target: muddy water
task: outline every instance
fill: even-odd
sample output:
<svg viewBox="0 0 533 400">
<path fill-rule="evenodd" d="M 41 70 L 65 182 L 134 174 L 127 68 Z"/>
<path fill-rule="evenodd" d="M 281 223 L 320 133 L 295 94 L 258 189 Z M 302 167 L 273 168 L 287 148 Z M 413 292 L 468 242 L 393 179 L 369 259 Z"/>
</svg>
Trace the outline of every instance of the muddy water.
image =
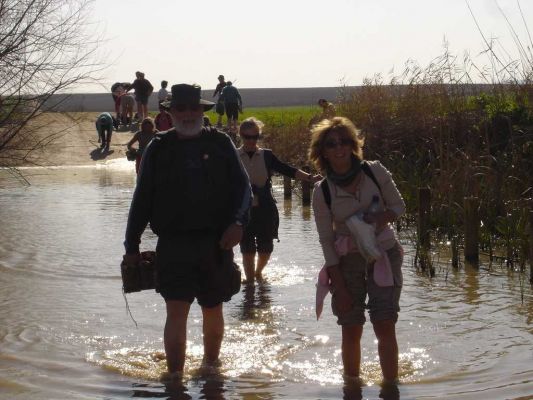
<svg viewBox="0 0 533 400">
<path fill-rule="evenodd" d="M 126 296 L 136 325 L 126 311 L 118 265 L 123 251 L 122 243 L 128 209 L 135 181 L 132 165 L 119 160 L 99 167 L 24 170 L 33 185 L 24 186 L 5 170 L 0 172 L 0 399 L 117 399 L 135 397 L 185 399 L 306 399 L 373 398 L 520 399 L 533 398 L 533 295 L 530 287 L 522 283 L 518 275 L 499 268 L 477 272 L 462 268 L 458 273 L 443 265 L 433 280 L 417 274 L 410 265 L 413 253 L 409 243 L 403 243 L 407 253 L 398 330 L 401 383 L 396 390 L 384 391 L 379 387 L 380 371 L 372 328 L 368 325 L 363 336 L 363 386 L 342 385 L 339 330 L 329 308 L 329 298 L 322 318 L 316 322 L 314 306 L 314 281 L 322 261 L 310 209 L 300 207 L 297 196 L 292 203 L 279 198 L 281 243 L 276 243 L 272 260 L 265 272 L 267 282 L 239 292 L 225 307 L 226 329 L 222 353 L 223 366 L 219 372 L 201 370 L 202 346 L 200 309 L 194 304 L 189 318 L 187 370 L 182 384 L 164 385 L 157 380 L 165 368 L 162 338 L 164 303 L 156 293 L 149 291 Z M 155 246 L 154 235 L 144 234 L 144 250 Z"/>
</svg>

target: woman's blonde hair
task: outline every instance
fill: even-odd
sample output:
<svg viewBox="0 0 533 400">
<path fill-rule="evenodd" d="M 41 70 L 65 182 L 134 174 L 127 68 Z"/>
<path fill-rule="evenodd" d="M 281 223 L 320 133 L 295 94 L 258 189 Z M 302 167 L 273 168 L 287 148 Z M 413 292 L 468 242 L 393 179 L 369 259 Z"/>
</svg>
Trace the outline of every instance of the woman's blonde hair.
<svg viewBox="0 0 533 400">
<path fill-rule="evenodd" d="M 309 151 L 309 159 L 318 171 L 322 173 L 326 172 L 328 165 L 328 161 L 323 157 L 324 147 L 324 143 L 327 135 L 331 132 L 337 132 L 340 136 L 351 139 L 353 143 L 352 153 L 363 161 L 363 153 L 362 148 L 364 144 L 364 138 L 359 129 L 348 119 L 344 117 L 334 117 L 330 119 L 324 119 L 312 127 L 311 132 L 312 136 Z"/>
<path fill-rule="evenodd" d="M 262 131 L 263 126 L 264 128 L 264 123 L 256 118 L 254 117 L 250 117 L 242 121 L 239 127 L 239 134 L 241 134 L 244 129 L 256 128 L 260 134 Z"/>
</svg>

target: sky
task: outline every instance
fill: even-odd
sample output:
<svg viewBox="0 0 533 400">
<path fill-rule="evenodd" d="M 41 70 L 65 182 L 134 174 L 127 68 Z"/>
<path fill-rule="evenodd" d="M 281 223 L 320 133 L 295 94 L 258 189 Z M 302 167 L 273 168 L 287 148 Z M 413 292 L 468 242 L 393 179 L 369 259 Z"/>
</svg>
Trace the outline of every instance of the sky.
<svg viewBox="0 0 533 400">
<path fill-rule="evenodd" d="M 462 58 L 467 52 L 477 65 L 489 64 L 488 56 L 482 53 L 484 46 L 482 37 L 468 8 L 469 4 L 484 35 L 496 39 L 501 51 L 507 52 L 507 57 L 519 59 L 518 50 L 505 19 L 497 7 L 502 9 L 524 45 L 531 43 L 519 10 L 520 4 L 524 18 L 532 24 L 529 28 L 533 33 L 533 0 L 391 0 L 227 0 L 223 1 L 203 0 L 94 0 L 90 16 L 95 23 L 90 28 L 105 39 L 99 49 L 107 67 L 100 73 L 99 83 L 77 88 L 78 92 L 105 92 L 115 81 L 132 81 L 136 70 L 144 72 L 157 90 L 162 79 L 171 83 L 197 83 L 205 89 L 215 88 L 218 74 L 222 74 L 239 88 L 330 87 L 342 85 L 360 85 L 365 78 L 381 74 L 386 82 L 402 71 L 407 60 L 414 60 L 423 67 L 442 53 L 446 41 L 450 52 Z"/>
</svg>

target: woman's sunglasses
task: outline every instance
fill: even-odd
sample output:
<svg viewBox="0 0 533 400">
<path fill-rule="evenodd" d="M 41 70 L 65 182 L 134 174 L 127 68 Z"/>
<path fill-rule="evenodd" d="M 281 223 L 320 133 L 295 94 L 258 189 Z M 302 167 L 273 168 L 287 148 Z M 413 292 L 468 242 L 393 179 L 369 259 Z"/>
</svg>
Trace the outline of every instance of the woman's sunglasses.
<svg viewBox="0 0 533 400">
<path fill-rule="evenodd" d="M 352 146 L 354 142 L 351 139 L 347 138 L 342 138 L 338 140 L 331 139 L 333 140 L 326 140 L 324 143 L 324 147 L 328 149 L 333 149 L 339 146 L 342 147 Z"/>
</svg>

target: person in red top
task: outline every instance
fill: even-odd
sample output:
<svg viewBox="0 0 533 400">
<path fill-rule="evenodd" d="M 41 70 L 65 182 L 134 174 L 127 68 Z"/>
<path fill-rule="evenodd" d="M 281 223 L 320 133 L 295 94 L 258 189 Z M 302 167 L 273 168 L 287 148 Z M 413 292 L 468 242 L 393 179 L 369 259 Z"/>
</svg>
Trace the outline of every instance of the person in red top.
<svg viewBox="0 0 533 400">
<path fill-rule="evenodd" d="M 154 123 L 155 121 L 155 126 L 158 131 L 166 131 L 173 127 L 172 117 L 171 117 L 170 113 L 167 112 L 164 107 L 160 104 L 159 107 L 159 112 L 155 118 Z"/>
</svg>

